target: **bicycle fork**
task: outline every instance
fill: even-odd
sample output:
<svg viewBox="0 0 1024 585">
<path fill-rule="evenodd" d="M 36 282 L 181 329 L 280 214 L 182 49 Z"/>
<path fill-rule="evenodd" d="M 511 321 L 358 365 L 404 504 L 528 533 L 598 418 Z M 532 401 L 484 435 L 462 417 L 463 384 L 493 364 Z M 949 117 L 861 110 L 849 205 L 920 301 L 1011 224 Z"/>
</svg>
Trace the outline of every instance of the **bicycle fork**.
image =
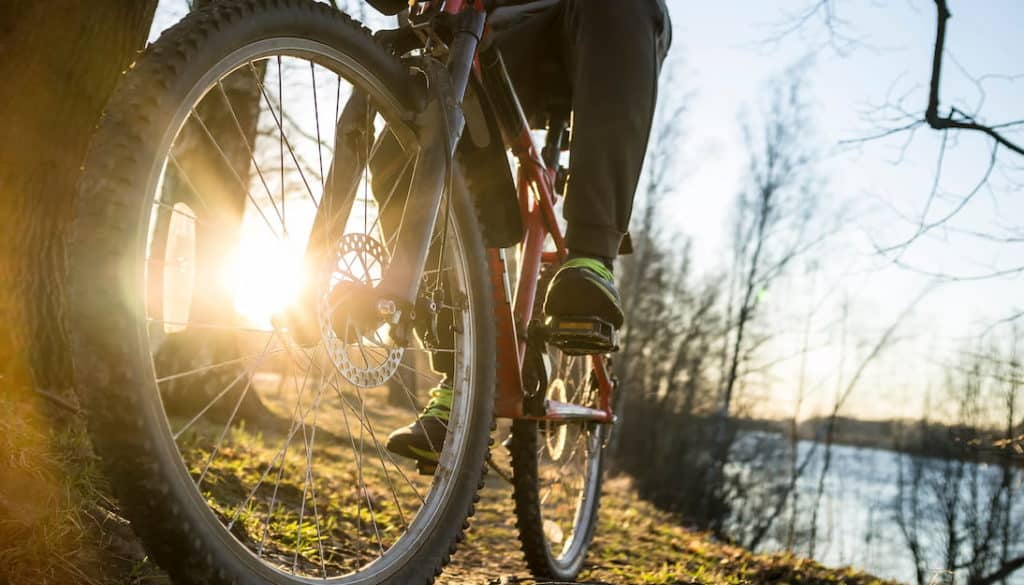
<svg viewBox="0 0 1024 585">
<path fill-rule="evenodd" d="M 399 324 L 415 307 L 432 237 L 443 205 L 443 198 L 453 166 L 456 148 L 465 126 L 461 103 L 468 85 L 476 52 L 485 24 L 485 13 L 467 8 L 457 15 L 455 33 L 450 47 L 447 67 L 431 57 L 424 58 L 420 68 L 427 81 L 427 103 L 416 116 L 415 131 L 419 147 L 414 164 L 406 207 L 411 212 L 404 219 L 398 235 L 394 253 L 372 298 L 366 298 L 351 310 L 366 315 L 371 314 L 393 325 Z M 356 110 L 368 101 L 364 93 L 353 92 L 345 109 L 354 104 Z M 341 189 L 330 194 L 331 197 L 352 197 L 352 190 Z M 336 202 L 323 201 L 321 207 L 327 209 L 344 207 Z M 345 132 L 342 126 L 346 121 L 344 114 L 339 120 L 338 134 Z M 361 134 L 361 140 L 369 141 L 371 132 Z"/>
<path fill-rule="evenodd" d="M 465 9 L 454 17 L 455 33 L 450 47 L 447 67 L 431 57 L 425 57 L 419 65 L 427 84 L 425 105 L 416 115 L 413 125 L 419 150 L 411 154 L 415 157 L 405 209 L 412 211 L 402 221 L 391 260 L 384 270 L 380 284 L 370 293 L 349 298 L 346 314 L 339 319 L 353 318 L 353 322 L 387 322 L 400 337 L 408 333 L 411 313 L 416 304 L 433 234 L 444 203 L 443 198 L 453 167 L 456 148 L 465 126 L 461 104 L 469 82 L 475 56 L 487 16 L 479 10 Z M 355 90 L 349 99 L 337 123 L 336 134 L 342 146 L 335 154 L 343 158 L 332 163 L 331 172 L 341 176 L 350 176 L 352 166 L 371 164 L 364 153 L 368 152 L 373 133 L 364 123 L 372 104 L 364 91 Z M 335 187 L 326 191 L 316 218 L 314 232 L 320 235 L 307 250 L 307 263 L 316 263 L 329 245 L 327 235 L 344 229 L 344 210 L 350 209 L 358 183 L 341 184 L 328 181 Z"/>
</svg>

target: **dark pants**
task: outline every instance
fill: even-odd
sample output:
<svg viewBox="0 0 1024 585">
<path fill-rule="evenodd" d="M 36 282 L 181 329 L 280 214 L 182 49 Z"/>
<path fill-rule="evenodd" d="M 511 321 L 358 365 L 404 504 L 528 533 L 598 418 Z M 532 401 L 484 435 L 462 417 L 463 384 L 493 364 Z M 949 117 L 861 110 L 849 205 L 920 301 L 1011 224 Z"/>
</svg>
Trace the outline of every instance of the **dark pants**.
<svg viewBox="0 0 1024 585">
<path fill-rule="evenodd" d="M 656 100 L 659 70 L 671 43 L 671 23 L 663 0 L 563 0 L 497 33 L 496 40 L 528 118 L 541 121 L 549 108 L 561 101 L 573 112 L 569 176 L 564 210 L 567 246 L 572 252 L 614 258 L 628 228 L 634 198 L 648 142 Z"/>
</svg>

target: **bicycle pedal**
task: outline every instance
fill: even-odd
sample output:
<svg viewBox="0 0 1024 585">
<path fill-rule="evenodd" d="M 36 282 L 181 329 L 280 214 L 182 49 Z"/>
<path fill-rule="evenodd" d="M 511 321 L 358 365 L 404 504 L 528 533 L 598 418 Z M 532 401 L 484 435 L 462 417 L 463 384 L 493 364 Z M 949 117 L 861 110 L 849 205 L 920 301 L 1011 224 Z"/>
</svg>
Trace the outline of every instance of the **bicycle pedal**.
<svg viewBox="0 0 1024 585">
<path fill-rule="evenodd" d="M 567 355 L 587 355 L 612 353 L 618 351 L 617 333 L 613 325 L 603 320 L 595 318 L 571 317 L 549 317 L 546 322 L 547 343 L 558 348 Z"/>
<path fill-rule="evenodd" d="M 436 472 L 437 466 L 437 462 L 416 459 L 417 466 L 417 470 L 420 475 L 429 476 L 433 476 Z"/>
</svg>

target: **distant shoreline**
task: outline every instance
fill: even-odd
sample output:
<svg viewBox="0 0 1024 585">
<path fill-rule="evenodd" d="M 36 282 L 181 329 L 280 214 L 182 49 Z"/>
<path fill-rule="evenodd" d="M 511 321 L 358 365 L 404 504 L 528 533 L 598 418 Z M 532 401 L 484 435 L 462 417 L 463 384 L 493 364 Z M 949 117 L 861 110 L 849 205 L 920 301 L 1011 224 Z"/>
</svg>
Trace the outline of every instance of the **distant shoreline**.
<svg viewBox="0 0 1024 585">
<path fill-rule="evenodd" d="M 877 449 L 894 452 L 945 459 L 962 459 L 984 463 L 1011 462 L 1016 466 L 1024 466 L 1024 453 L 1020 448 L 1021 433 L 1017 430 L 1012 435 L 1018 439 L 1005 441 L 1006 433 L 991 429 L 977 429 L 968 427 L 916 420 L 899 419 L 889 420 L 866 420 L 849 417 L 836 417 L 832 444 L 856 447 Z M 791 433 L 791 422 L 787 420 L 742 418 L 736 420 L 737 430 L 767 432 L 788 438 Z M 817 417 L 797 423 L 796 435 L 798 440 L 826 443 L 828 417 Z"/>
</svg>

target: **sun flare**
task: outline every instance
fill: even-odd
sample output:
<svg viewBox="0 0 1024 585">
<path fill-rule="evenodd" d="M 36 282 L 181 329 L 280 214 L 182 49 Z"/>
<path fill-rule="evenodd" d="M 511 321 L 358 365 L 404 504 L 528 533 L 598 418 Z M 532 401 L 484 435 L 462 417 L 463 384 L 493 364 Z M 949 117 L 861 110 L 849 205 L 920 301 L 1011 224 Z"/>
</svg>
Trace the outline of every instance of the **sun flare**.
<svg viewBox="0 0 1024 585">
<path fill-rule="evenodd" d="M 304 258 L 306 235 L 305 230 L 297 230 L 279 238 L 267 230 L 261 219 L 247 217 L 243 224 L 238 248 L 233 253 L 224 274 L 225 284 L 233 294 L 234 308 L 241 317 L 255 326 L 270 328 L 272 316 L 298 300 L 305 277 Z"/>
</svg>

